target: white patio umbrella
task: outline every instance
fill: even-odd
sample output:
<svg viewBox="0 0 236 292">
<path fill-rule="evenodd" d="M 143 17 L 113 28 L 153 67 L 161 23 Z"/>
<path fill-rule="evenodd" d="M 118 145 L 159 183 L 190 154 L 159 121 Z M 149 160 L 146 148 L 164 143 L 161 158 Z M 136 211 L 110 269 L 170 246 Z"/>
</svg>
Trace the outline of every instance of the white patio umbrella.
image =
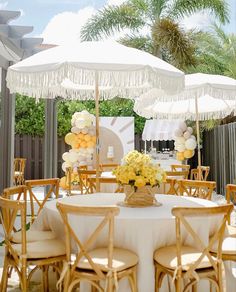
<svg viewBox="0 0 236 292">
<path fill-rule="evenodd" d="M 154 56 L 142 51 L 124 46 L 113 41 L 107 41 L 103 42 L 85 42 L 81 43 L 77 42 L 56 47 L 43 51 L 28 58 L 8 68 L 7 79 L 7 85 L 11 93 L 16 92 L 37 98 L 54 98 L 58 96 L 68 99 L 95 99 L 96 109 L 96 134 L 98 140 L 99 134 L 99 98 L 108 99 L 118 96 L 129 98 L 133 98 L 154 87 L 163 89 L 173 93 L 182 90 L 184 86 L 184 73 L 177 69 L 173 66 Z M 97 140 L 97 153 L 96 166 L 98 171 L 99 161 L 98 147 L 99 143 Z"/>
<path fill-rule="evenodd" d="M 176 129 L 178 129 L 183 120 L 177 120 L 173 121 L 165 119 L 162 120 L 158 119 L 152 119 L 150 120 L 146 120 L 142 134 L 142 138 L 145 142 L 145 154 L 146 152 L 146 141 L 163 141 L 174 140 L 174 133 Z"/>
<path fill-rule="evenodd" d="M 183 92 L 173 95 L 167 95 L 162 90 L 154 89 L 141 96 L 135 103 L 134 109 L 138 114 L 147 118 L 172 119 L 185 119 L 196 120 L 197 139 L 198 147 L 198 165 L 201 165 L 200 146 L 200 141 L 199 120 L 216 119 L 223 118 L 235 109 L 236 95 L 236 80 L 226 76 L 197 73 L 195 74 L 190 74 L 185 76 L 185 88 Z"/>
</svg>

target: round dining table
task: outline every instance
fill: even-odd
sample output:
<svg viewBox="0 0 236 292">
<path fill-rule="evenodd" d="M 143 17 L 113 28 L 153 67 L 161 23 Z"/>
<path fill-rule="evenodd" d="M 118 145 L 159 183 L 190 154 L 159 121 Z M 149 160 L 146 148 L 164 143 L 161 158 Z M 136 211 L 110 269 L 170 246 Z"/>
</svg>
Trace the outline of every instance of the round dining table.
<svg viewBox="0 0 236 292">
<path fill-rule="evenodd" d="M 172 208 L 177 206 L 186 207 L 202 207 L 217 206 L 214 202 L 198 198 L 156 194 L 156 200 L 162 204 L 158 208 L 157 206 L 141 208 L 133 208 L 121 206 L 119 215 L 115 217 L 115 223 L 114 246 L 129 249 L 137 254 L 139 258 L 138 269 L 138 288 L 139 292 L 153 292 L 155 284 L 154 274 L 153 253 L 157 248 L 169 245 L 175 244 L 176 240 L 175 229 L 175 219 L 171 213 Z M 64 226 L 61 218 L 56 206 L 57 201 L 73 205 L 88 206 L 111 205 L 116 205 L 123 201 L 125 195 L 120 193 L 95 193 L 97 194 L 79 195 L 57 199 L 47 202 L 45 206 L 38 216 L 31 228 L 35 230 L 53 230 L 59 239 L 65 240 Z M 96 217 L 85 217 L 70 215 L 69 221 L 73 228 L 80 236 L 84 240 L 93 231 L 100 219 Z M 203 241 L 208 242 L 209 235 L 211 235 L 217 227 L 218 223 L 217 218 L 205 217 L 207 218 L 191 218 L 191 223 L 196 231 Z M 125 292 L 129 291 L 128 284 L 126 280 L 119 281 L 119 291 Z M 183 229 L 183 239 L 185 244 L 194 244 L 189 234 Z M 96 243 L 96 247 L 105 246 L 107 237 L 105 235 L 100 237 Z M 168 281 L 165 281 L 162 291 L 168 291 L 167 288 Z M 171 280 L 168 285 L 171 286 Z M 80 291 L 88 291 L 84 289 Z"/>
</svg>

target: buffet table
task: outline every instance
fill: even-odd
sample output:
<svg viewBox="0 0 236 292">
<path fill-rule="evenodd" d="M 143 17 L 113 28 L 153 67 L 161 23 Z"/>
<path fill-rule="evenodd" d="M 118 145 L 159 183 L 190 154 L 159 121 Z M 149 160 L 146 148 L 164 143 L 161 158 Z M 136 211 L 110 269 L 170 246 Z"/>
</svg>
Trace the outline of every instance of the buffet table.
<svg viewBox="0 0 236 292">
<path fill-rule="evenodd" d="M 181 197 L 166 195 L 156 195 L 156 199 L 163 205 L 159 207 L 134 208 L 120 207 L 120 213 L 115 219 L 115 235 L 114 242 L 115 246 L 129 249 L 136 253 L 139 257 L 138 272 L 138 287 L 140 292 L 154 292 L 154 275 L 153 254 L 154 250 L 162 246 L 175 244 L 175 220 L 171 213 L 171 209 L 176 206 L 196 207 L 207 206 L 216 206 L 213 202 L 201 199 L 186 197 Z M 56 206 L 56 200 L 47 203 L 32 226 L 33 230 L 45 230 L 52 229 L 60 239 L 65 240 L 64 227 Z M 90 195 L 82 195 L 58 199 L 61 202 L 72 204 L 87 205 L 115 205 L 120 201 L 124 201 L 124 194 L 110 194 L 98 193 Z M 70 220 L 74 228 L 80 231 L 80 236 L 85 236 L 95 228 L 98 218 L 94 217 L 90 218 L 71 216 Z M 195 218 L 193 222 L 198 233 L 204 241 L 208 241 L 208 237 L 214 230 L 217 226 L 217 220 L 213 221 L 208 218 L 205 218 L 200 220 Z M 122 280 L 119 284 L 119 291 L 129 291 L 126 280 Z M 106 245 L 105 238 L 100 238 L 97 243 L 97 247 Z M 185 243 L 193 244 L 188 234 L 185 234 Z M 87 291 L 85 287 L 82 291 Z M 166 291 L 165 287 L 162 291 Z"/>
</svg>

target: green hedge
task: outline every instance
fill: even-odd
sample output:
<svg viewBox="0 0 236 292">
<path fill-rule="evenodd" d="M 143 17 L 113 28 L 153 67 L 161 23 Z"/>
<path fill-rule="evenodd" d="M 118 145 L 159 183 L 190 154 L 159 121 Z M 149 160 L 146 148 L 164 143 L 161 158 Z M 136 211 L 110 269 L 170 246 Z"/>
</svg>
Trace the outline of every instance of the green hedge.
<svg viewBox="0 0 236 292">
<path fill-rule="evenodd" d="M 17 94 L 16 97 L 16 105 L 15 126 L 15 130 L 16 134 L 25 134 L 39 136 L 44 136 L 45 113 L 44 111 L 45 107 L 45 103 L 43 100 L 36 103 L 35 99 L 26 96 L 22 96 Z M 100 102 L 100 116 L 133 116 L 135 119 L 135 133 L 141 133 L 143 129 L 145 123 L 145 119 L 137 115 L 133 110 L 134 101 L 120 98 L 115 98 L 115 99 L 103 101 Z M 70 131 L 71 127 L 70 120 L 73 113 L 77 111 L 81 111 L 85 109 L 89 111 L 90 113 L 95 114 L 95 101 L 64 101 L 62 100 L 58 102 L 58 135 L 63 136 Z"/>
</svg>

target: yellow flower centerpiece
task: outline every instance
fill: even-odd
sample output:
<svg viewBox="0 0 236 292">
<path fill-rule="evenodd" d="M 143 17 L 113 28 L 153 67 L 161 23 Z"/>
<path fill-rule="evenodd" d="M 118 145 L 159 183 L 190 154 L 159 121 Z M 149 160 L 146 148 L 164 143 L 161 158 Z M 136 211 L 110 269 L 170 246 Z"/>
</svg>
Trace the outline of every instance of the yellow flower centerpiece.
<svg viewBox="0 0 236 292">
<path fill-rule="evenodd" d="M 124 191 L 126 195 L 125 200 L 123 204 L 129 206 L 140 207 L 154 205 L 158 205 L 158 204 L 155 198 L 155 193 L 157 192 L 157 188 L 160 184 L 165 178 L 165 174 L 164 170 L 157 165 L 153 164 L 149 155 L 141 153 L 135 150 L 133 150 L 126 155 L 123 159 L 123 164 L 117 167 L 113 172 L 119 184 L 124 185 Z"/>
</svg>

